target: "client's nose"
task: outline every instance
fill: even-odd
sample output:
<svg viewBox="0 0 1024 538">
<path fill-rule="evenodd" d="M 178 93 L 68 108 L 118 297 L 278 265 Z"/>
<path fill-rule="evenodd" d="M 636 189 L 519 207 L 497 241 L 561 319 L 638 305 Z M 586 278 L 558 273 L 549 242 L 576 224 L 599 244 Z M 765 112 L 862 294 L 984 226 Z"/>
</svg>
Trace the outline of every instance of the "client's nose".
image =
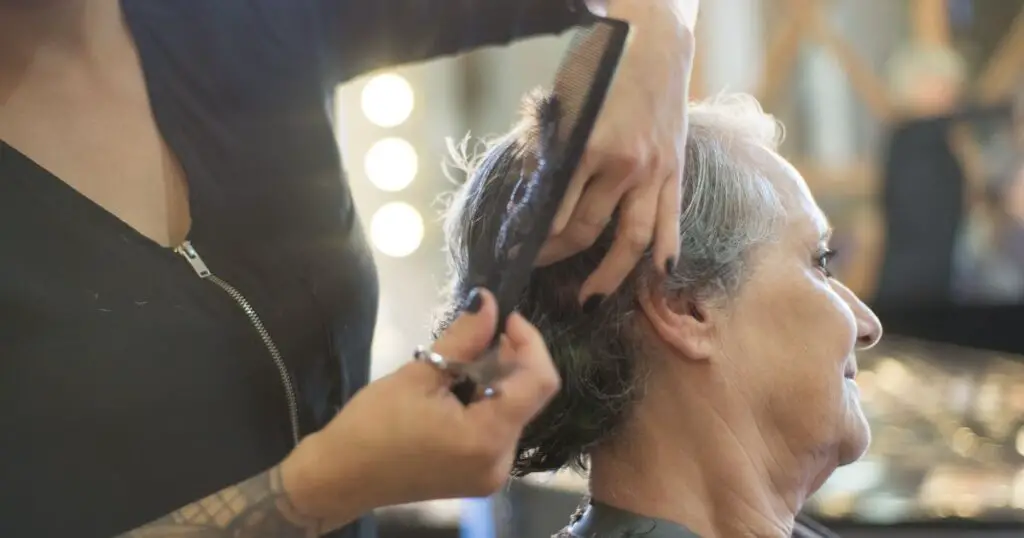
<svg viewBox="0 0 1024 538">
<path fill-rule="evenodd" d="M 834 285 L 838 287 L 841 294 L 854 313 L 857 325 L 857 335 L 858 349 L 869 349 L 878 343 L 883 333 L 883 329 L 880 321 L 873 311 L 864 303 L 848 288 L 836 281 Z"/>
</svg>

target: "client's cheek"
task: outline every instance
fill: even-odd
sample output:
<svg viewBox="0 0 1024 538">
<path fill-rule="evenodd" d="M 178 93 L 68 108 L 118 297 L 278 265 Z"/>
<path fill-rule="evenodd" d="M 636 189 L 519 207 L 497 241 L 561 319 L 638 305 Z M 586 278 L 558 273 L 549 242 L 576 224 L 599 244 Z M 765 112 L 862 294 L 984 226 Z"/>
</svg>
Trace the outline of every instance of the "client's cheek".
<svg viewBox="0 0 1024 538">
<path fill-rule="evenodd" d="M 842 416 L 848 414 L 841 388 L 831 376 L 824 375 L 819 367 L 812 371 L 809 369 L 799 376 L 791 376 L 786 385 L 777 386 L 770 407 L 773 411 L 782 434 L 808 448 L 830 443 L 835 439 L 842 436 L 842 430 L 847 429 L 840 424 L 847 422 Z"/>
<path fill-rule="evenodd" d="M 859 333 L 857 319 L 851 306 L 844 300 L 842 296 L 834 291 L 830 291 L 821 297 L 818 304 L 819 308 L 811 315 L 811 319 L 808 323 L 808 333 L 813 335 L 820 340 L 821 344 L 829 348 L 832 356 L 839 361 L 845 361 L 850 353 L 855 350 Z"/>
</svg>

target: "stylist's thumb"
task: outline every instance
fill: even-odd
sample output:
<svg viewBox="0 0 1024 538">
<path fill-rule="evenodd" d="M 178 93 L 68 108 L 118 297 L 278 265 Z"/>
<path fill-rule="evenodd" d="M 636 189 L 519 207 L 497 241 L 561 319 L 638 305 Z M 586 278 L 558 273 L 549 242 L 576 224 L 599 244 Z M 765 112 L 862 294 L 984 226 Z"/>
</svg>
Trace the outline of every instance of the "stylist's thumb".
<svg viewBox="0 0 1024 538">
<path fill-rule="evenodd" d="M 495 336 L 498 313 L 496 300 L 490 292 L 482 288 L 476 288 L 469 295 L 463 305 L 462 311 L 458 317 L 442 334 L 433 346 L 433 350 L 450 361 L 465 362 L 473 361 L 484 352 Z"/>
</svg>

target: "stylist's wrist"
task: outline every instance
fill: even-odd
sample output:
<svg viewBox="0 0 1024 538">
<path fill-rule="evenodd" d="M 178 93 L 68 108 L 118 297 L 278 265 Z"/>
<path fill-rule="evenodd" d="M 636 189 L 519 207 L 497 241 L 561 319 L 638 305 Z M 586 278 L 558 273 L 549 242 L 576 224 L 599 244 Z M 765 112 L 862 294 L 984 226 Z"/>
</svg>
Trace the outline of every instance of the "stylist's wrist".
<svg viewBox="0 0 1024 538">
<path fill-rule="evenodd" d="M 306 437 L 280 465 L 281 477 L 288 499 L 299 517 L 320 522 L 321 528 L 330 529 L 342 526 L 377 508 L 380 503 L 375 502 L 372 488 L 363 483 L 359 475 L 361 466 L 357 443 L 336 444 L 327 442 L 321 434 L 313 434 Z"/>
</svg>

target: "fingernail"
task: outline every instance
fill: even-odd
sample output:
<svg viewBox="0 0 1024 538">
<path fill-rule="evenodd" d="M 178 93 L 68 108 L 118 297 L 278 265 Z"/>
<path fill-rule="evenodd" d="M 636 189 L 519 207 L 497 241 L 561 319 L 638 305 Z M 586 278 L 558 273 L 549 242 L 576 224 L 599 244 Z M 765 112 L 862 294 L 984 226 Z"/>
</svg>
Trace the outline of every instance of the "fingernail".
<svg viewBox="0 0 1024 538">
<path fill-rule="evenodd" d="M 676 261 L 674 257 L 669 257 L 665 262 L 664 266 L 666 275 L 672 275 L 674 271 L 676 265 Z"/>
<path fill-rule="evenodd" d="M 476 314 L 481 310 L 483 303 L 483 297 L 478 289 L 473 289 L 467 299 L 463 310 L 472 314 Z"/>
<path fill-rule="evenodd" d="M 595 313 L 600 306 L 604 302 L 605 296 L 601 294 L 595 294 L 588 298 L 583 305 L 583 309 L 584 313 L 589 314 Z"/>
</svg>

